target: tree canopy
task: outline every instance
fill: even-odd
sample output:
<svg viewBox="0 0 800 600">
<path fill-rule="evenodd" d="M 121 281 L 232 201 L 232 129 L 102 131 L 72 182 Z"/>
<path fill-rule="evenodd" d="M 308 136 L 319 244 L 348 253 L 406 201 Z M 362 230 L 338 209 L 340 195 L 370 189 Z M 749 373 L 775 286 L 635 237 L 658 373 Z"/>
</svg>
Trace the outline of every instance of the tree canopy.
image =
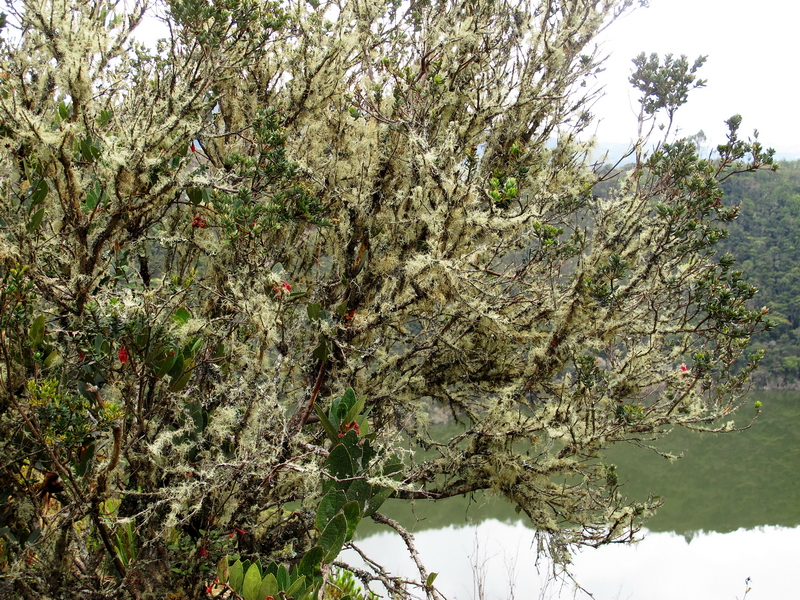
<svg viewBox="0 0 800 600">
<path fill-rule="evenodd" d="M 332 576 L 331 566 L 363 517 L 395 526 L 413 554 L 413 538 L 378 510 L 386 496 L 426 502 L 487 489 L 519 508 L 555 560 L 568 561 L 570 545 L 628 542 L 657 502 L 629 503 L 602 451 L 616 442 L 644 445 L 673 426 L 726 431 L 725 417 L 740 408 L 757 356 L 740 369 L 734 366 L 766 316 L 748 305 L 755 292 L 714 248 L 738 210 L 724 203 L 719 182 L 734 172 L 772 166 L 771 152 L 738 136 L 740 118 L 729 119 L 730 137 L 713 158 L 700 158 L 695 144 L 658 127 L 685 101 L 700 62 L 638 58 L 631 81 L 641 93 L 641 138 L 632 147 L 635 168 L 620 174 L 592 164 L 582 133 L 591 122 L 592 82 L 601 60 L 593 39 L 633 1 L 360 1 L 169 0 L 157 9 L 170 34 L 151 49 L 132 37 L 150 6 L 83 0 L 25 0 L 9 5 L 0 61 L 0 361 L 0 592 L 26 597 L 140 598 L 199 597 L 233 588 L 247 600 L 283 590 L 310 599 Z M 438 595 L 423 563 L 417 580 L 405 582 L 372 563 L 353 572 L 379 593 Z M 430 435 L 431 420 L 446 417 L 459 426 L 445 441 Z M 616 185 L 606 198 L 593 195 L 596 184 L 613 178 Z"/>
</svg>

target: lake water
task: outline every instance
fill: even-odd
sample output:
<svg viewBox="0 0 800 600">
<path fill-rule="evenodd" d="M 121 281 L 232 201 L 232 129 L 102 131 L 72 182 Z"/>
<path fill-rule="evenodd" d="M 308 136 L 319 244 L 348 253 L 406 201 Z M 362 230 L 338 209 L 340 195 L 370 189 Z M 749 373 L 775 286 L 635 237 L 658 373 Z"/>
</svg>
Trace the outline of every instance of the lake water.
<svg viewBox="0 0 800 600">
<path fill-rule="evenodd" d="M 762 414 L 754 427 L 746 432 L 722 435 L 698 435 L 678 429 L 658 444 L 660 449 L 685 455 L 673 464 L 653 453 L 630 447 L 613 448 L 608 461 L 617 464 L 624 491 L 633 498 L 644 498 L 649 491 L 665 497 L 665 503 L 647 524 L 643 541 L 631 546 L 618 545 L 580 551 L 575 555 L 571 573 L 575 580 L 552 577 L 552 566 L 537 558 L 532 532 L 504 502 L 488 499 L 476 501 L 460 498 L 434 503 L 387 503 L 382 511 L 413 530 L 417 547 L 428 569 L 439 574 L 435 584 L 449 600 L 508 600 L 589 598 L 576 583 L 600 600 L 743 600 L 748 587 L 747 600 L 800 598 L 797 577 L 800 560 L 800 395 L 796 392 L 753 393 L 751 399 L 763 402 Z M 357 546 L 397 575 L 414 576 L 415 570 L 398 536 L 378 526 L 365 527 L 360 527 Z M 345 553 L 341 558 L 352 561 L 353 555 Z"/>
</svg>

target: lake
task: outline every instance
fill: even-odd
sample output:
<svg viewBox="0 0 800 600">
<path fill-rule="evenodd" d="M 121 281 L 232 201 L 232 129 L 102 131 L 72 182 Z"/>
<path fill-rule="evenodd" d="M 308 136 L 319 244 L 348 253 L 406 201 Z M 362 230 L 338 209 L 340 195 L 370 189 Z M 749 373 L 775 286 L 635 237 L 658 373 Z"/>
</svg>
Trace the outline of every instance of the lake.
<svg viewBox="0 0 800 600">
<path fill-rule="evenodd" d="M 492 498 L 456 498 L 434 503 L 388 502 L 381 511 L 413 530 L 417 547 L 428 569 L 439 574 L 435 584 L 449 600 L 507 600 L 589 598 L 578 585 L 599 600 L 745 600 L 799 597 L 796 571 L 800 558 L 800 392 L 753 392 L 750 400 L 764 403 L 755 427 L 740 433 L 705 435 L 676 430 L 657 444 L 661 450 L 685 456 L 672 463 L 651 452 L 629 446 L 610 449 L 607 462 L 615 462 L 624 493 L 633 498 L 645 498 L 649 492 L 662 496 L 666 502 L 648 522 L 641 543 L 580 550 L 575 556 L 570 578 L 552 578 L 552 565 L 537 559 L 532 533 L 506 503 Z M 359 527 L 357 546 L 397 575 L 413 576 L 415 571 L 399 537 L 381 526 L 365 523 Z M 341 558 L 353 561 L 354 553 L 345 553 Z"/>
</svg>

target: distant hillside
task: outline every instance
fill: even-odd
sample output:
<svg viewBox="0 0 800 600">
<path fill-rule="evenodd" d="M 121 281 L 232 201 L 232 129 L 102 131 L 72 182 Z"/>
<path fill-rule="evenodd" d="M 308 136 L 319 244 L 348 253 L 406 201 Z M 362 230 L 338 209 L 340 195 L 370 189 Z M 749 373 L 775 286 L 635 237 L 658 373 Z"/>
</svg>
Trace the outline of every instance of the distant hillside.
<svg viewBox="0 0 800 600">
<path fill-rule="evenodd" d="M 758 288 L 757 303 L 771 308 L 770 318 L 777 323 L 775 329 L 756 337 L 753 348 L 764 348 L 767 352 L 756 380 L 759 387 L 800 387 L 800 161 L 782 163 L 777 173 L 766 172 L 743 174 L 730 178 L 723 183 L 726 204 L 741 204 L 740 216 L 729 228 L 729 237 L 720 243 L 720 252 L 729 252 L 736 257 L 739 269 L 745 273 L 747 280 Z"/>
</svg>

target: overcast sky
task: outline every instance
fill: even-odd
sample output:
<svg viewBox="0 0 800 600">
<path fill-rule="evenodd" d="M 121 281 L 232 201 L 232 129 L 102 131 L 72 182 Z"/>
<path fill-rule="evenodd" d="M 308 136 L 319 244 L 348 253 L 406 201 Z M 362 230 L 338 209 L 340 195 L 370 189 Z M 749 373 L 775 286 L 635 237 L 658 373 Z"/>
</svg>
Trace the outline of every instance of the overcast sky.
<svg viewBox="0 0 800 600">
<path fill-rule="evenodd" d="M 595 114 L 602 119 L 597 126 L 597 138 L 605 142 L 627 142 L 634 134 L 637 103 L 627 82 L 632 67 L 631 59 L 641 52 L 678 55 L 685 54 L 692 60 L 701 54 L 709 57 L 699 75 L 708 80 L 707 87 L 691 92 L 687 105 L 678 112 L 678 123 L 683 134 L 690 135 L 702 130 L 714 144 L 724 141 L 725 128 L 723 121 L 736 113 L 744 117 L 740 132 L 749 135 L 758 128 L 761 142 L 781 152 L 800 152 L 800 123 L 798 116 L 800 93 L 800 45 L 797 31 L 800 24 L 800 3 L 795 0 L 763 0 L 758 3 L 747 0 L 650 0 L 650 8 L 639 8 L 610 27 L 604 37 L 603 49 L 611 54 L 601 81 L 606 85 L 606 95 L 595 107 Z"/>
</svg>

